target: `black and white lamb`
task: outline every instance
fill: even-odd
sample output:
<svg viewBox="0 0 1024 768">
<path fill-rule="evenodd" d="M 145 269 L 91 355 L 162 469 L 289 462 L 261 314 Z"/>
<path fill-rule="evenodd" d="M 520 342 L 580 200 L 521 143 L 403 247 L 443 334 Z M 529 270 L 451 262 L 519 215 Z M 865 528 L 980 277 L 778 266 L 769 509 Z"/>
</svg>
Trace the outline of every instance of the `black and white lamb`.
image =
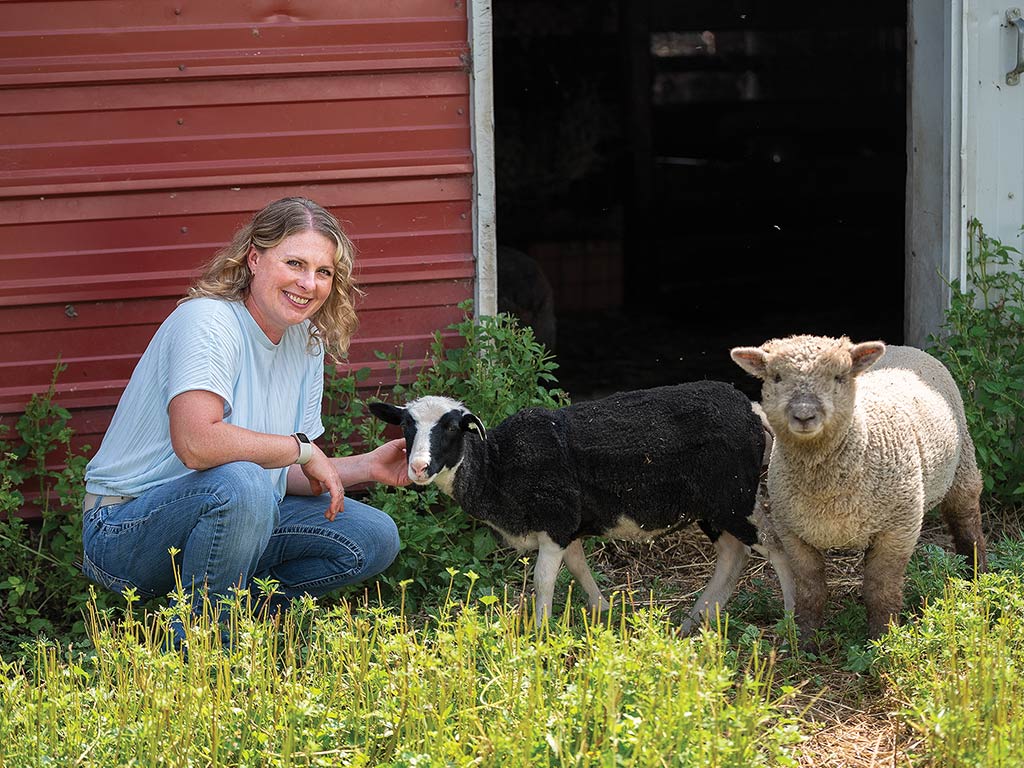
<svg viewBox="0 0 1024 768">
<path fill-rule="evenodd" d="M 597 535 L 618 539 L 646 540 L 695 521 L 714 544 L 717 556 L 714 574 L 683 625 L 684 632 L 727 603 L 754 547 L 770 559 L 779 576 L 787 609 L 792 609 L 793 592 L 788 568 L 779 550 L 766 547 L 753 520 L 766 435 L 749 399 L 730 384 L 710 380 L 622 393 L 557 409 L 529 408 L 516 413 L 488 431 L 479 419 L 457 400 L 427 395 L 402 407 L 378 402 L 369 407 L 378 418 L 402 427 L 406 439 L 410 480 L 419 485 L 434 483 L 470 515 L 488 525 L 519 550 L 538 550 L 534 579 L 537 623 L 551 615 L 555 580 L 563 561 L 587 594 L 589 607 L 605 610 L 608 606 L 586 563 L 581 537 Z"/>
</svg>

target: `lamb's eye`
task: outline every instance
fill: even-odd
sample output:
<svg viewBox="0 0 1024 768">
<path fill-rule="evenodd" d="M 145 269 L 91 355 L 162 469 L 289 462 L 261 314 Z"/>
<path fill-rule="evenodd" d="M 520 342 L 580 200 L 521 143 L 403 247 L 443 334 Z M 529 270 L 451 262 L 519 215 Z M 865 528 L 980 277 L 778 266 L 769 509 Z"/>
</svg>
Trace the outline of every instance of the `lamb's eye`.
<svg viewBox="0 0 1024 768">
<path fill-rule="evenodd" d="M 847 378 L 843 375 L 839 375 L 835 376 L 835 383 L 840 385 L 845 383 L 846 379 Z"/>
<path fill-rule="evenodd" d="M 772 378 L 773 382 L 777 383 L 781 382 L 782 378 L 780 374 L 776 373 L 775 373 Z"/>
</svg>

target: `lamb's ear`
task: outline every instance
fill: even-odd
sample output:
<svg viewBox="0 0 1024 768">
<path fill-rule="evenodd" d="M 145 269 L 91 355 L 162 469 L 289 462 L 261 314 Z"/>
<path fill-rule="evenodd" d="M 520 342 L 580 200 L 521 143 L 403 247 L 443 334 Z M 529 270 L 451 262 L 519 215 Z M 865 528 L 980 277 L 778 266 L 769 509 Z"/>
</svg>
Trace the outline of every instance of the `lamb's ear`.
<svg viewBox="0 0 1024 768">
<path fill-rule="evenodd" d="M 482 439 L 486 439 L 486 430 L 481 420 L 474 414 L 470 412 L 466 412 L 463 416 L 460 422 L 460 426 L 463 431 L 466 431 L 472 429 L 477 431 Z"/>
<path fill-rule="evenodd" d="M 766 374 L 766 354 L 761 347 L 735 347 L 730 351 L 730 355 L 733 361 L 747 372 L 756 377 L 763 379 Z"/>
<path fill-rule="evenodd" d="M 884 355 L 886 348 L 885 344 L 880 341 L 872 341 L 856 344 L 850 347 L 849 352 L 852 360 L 851 375 L 856 376 L 866 371 L 873 365 Z"/>
<path fill-rule="evenodd" d="M 378 418 L 388 423 L 396 425 L 400 424 L 406 409 L 395 405 L 383 402 L 373 402 L 368 405 L 371 413 Z"/>
</svg>

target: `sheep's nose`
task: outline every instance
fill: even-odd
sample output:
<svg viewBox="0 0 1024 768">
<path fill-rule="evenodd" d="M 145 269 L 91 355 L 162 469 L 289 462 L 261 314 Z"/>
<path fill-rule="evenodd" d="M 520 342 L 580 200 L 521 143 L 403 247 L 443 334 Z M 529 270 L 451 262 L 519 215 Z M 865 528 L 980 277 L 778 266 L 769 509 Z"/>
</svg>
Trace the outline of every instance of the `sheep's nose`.
<svg viewBox="0 0 1024 768">
<path fill-rule="evenodd" d="M 410 462 L 409 467 L 414 476 L 419 477 L 424 476 L 429 465 L 428 462 L 420 460 L 415 460 Z"/>
<path fill-rule="evenodd" d="M 808 394 L 796 397 L 789 402 L 788 413 L 789 417 L 800 424 L 808 424 L 812 422 L 819 416 L 821 408 L 821 402 L 816 396 Z"/>
</svg>

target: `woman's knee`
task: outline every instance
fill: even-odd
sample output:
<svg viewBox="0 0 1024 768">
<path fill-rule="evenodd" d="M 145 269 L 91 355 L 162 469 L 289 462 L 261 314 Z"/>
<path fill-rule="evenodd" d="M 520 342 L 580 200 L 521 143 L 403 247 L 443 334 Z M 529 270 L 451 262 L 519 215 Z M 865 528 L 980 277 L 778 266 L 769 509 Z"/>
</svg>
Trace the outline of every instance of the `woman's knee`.
<svg viewBox="0 0 1024 768">
<path fill-rule="evenodd" d="M 400 538 L 397 526 L 389 516 L 381 512 L 380 517 L 381 519 L 373 535 L 364 546 L 366 576 L 375 575 L 387 569 L 396 558 L 400 549 Z"/>
<path fill-rule="evenodd" d="M 260 538 L 266 538 L 277 524 L 279 519 L 279 511 L 276 493 L 267 470 L 252 462 L 234 462 L 204 471 L 214 483 L 214 494 L 222 510 L 229 513 L 232 525 L 242 531 L 248 531 Z"/>
</svg>

